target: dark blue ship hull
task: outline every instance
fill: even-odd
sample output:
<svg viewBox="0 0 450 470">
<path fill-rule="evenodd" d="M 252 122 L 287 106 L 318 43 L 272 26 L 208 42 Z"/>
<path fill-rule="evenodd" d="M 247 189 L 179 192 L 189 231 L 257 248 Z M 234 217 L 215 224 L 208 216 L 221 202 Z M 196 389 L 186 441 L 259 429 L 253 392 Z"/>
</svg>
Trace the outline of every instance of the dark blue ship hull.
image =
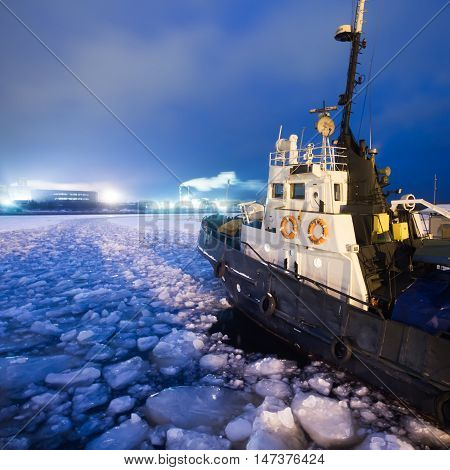
<svg viewBox="0 0 450 470">
<path fill-rule="evenodd" d="M 393 397 L 406 407 L 412 406 L 427 415 L 436 419 L 444 426 L 450 426 L 450 343 L 448 335 L 442 333 L 434 334 L 416 327 L 355 306 L 349 298 L 341 300 L 291 272 L 265 262 L 257 257 L 249 256 L 243 253 L 239 240 L 223 236 L 203 226 L 199 235 L 198 249 L 210 262 L 217 276 L 222 279 L 230 301 L 234 307 L 265 329 L 305 353 L 316 355 L 368 382 L 391 393 Z M 267 293 L 271 294 L 275 306 L 272 310 L 267 304 Z"/>
</svg>

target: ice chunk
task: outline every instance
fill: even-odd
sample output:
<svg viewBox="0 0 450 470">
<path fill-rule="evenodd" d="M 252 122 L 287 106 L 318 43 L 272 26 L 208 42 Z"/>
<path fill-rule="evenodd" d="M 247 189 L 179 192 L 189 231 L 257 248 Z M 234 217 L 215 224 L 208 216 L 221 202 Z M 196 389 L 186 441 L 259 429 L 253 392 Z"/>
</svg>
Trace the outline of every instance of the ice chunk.
<svg viewBox="0 0 450 470">
<path fill-rule="evenodd" d="M 108 366 L 103 369 L 103 375 L 110 386 L 114 389 L 120 389 L 142 378 L 149 368 L 149 364 L 140 357 L 136 356 L 125 361 Z"/>
<path fill-rule="evenodd" d="M 330 394 L 332 386 L 332 382 L 327 380 L 321 376 L 323 375 L 321 374 L 316 374 L 315 376 L 308 380 L 308 383 L 311 388 L 321 394 L 324 395 L 328 396 Z"/>
<path fill-rule="evenodd" d="M 19 437 L 13 438 L 7 437 L 5 438 L 0 438 L 0 449 L 5 450 L 25 450 L 29 448 L 30 444 L 29 439 L 24 437 Z"/>
<path fill-rule="evenodd" d="M 354 447 L 359 450 L 413 450 L 414 448 L 407 442 L 392 434 L 378 433 L 374 433 L 369 435 L 358 446 Z"/>
<path fill-rule="evenodd" d="M 47 439 L 52 438 L 52 439 L 58 435 L 65 435 L 70 431 L 72 427 L 72 423 L 70 419 L 66 417 L 55 414 L 55 415 L 50 416 L 46 422 L 39 430 L 36 437 L 43 439 Z"/>
<path fill-rule="evenodd" d="M 152 356 L 154 361 L 160 369 L 171 368 L 174 370 L 178 370 L 189 365 L 194 360 L 200 357 L 204 344 L 201 337 L 190 331 L 182 330 L 174 331 L 162 338 L 152 351 Z"/>
<path fill-rule="evenodd" d="M 70 372 L 62 373 L 51 373 L 46 376 L 45 381 L 47 384 L 59 387 L 66 385 L 75 386 L 85 385 L 89 385 L 93 383 L 101 374 L 99 369 L 91 367 L 87 367 L 82 369 L 81 369 Z"/>
<path fill-rule="evenodd" d="M 356 432 L 350 411 L 345 402 L 340 402 L 330 398 L 317 395 L 313 393 L 306 393 L 298 392 L 291 403 L 292 411 L 299 421 L 302 427 L 317 444 L 325 448 L 337 448 L 350 447 L 360 439 Z"/>
<path fill-rule="evenodd" d="M 135 399 L 127 395 L 119 397 L 112 400 L 108 406 L 107 413 L 112 415 L 119 414 L 123 413 L 133 408 L 136 401 Z"/>
<path fill-rule="evenodd" d="M 291 387 L 286 383 L 280 380 L 268 379 L 262 379 L 255 384 L 254 388 L 256 393 L 264 397 L 269 396 L 273 396 L 280 399 L 284 399 L 292 395 Z"/>
<path fill-rule="evenodd" d="M 154 333 L 161 336 L 166 335 L 172 330 L 171 326 L 163 323 L 156 323 L 153 325 L 153 329 Z"/>
<path fill-rule="evenodd" d="M 94 336 L 94 332 L 91 330 L 83 330 L 82 332 L 81 330 L 77 337 L 78 342 L 82 343 L 87 341 L 93 337 Z"/>
<path fill-rule="evenodd" d="M 182 386 L 166 389 L 148 398 L 146 402 L 146 414 L 149 420 L 157 424 L 171 424 L 177 427 L 189 429 L 201 426 L 207 426 L 220 433 L 227 422 L 234 417 L 242 414 L 246 405 L 252 401 L 252 396 L 244 392 L 213 386 Z"/>
<path fill-rule="evenodd" d="M 172 428 L 167 431 L 166 440 L 166 449 L 171 450 L 228 450 L 230 447 L 230 441 L 221 437 L 199 432 L 177 428 Z"/>
<path fill-rule="evenodd" d="M 216 371 L 222 369 L 227 365 L 227 361 L 228 355 L 226 354 L 207 354 L 201 358 L 199 362 L 202 368 L 211 371 Z"/>
<path fill-rule="evenodd" d="M 109 399 L 109 390 L 107 386 L 103 384 L 96 383 L 86 387 L 76 387 L 73 398 L 73 409 L 74 413 L 79 414 L 96 407 L 105 404 Z"/>
<path fill-rule="evenodd" d="M 30 330 L 35 333 L 42 334 L 40 335 L 58 336 L 61 334 L 61 330 L 58 327 L 58 326 L 52 323 L 48 320 L 44 320 L 46 321 L 36 321 L 31 325 Z"/>
<path fill-rule="evenodd" d="M 85 357 L 87 360 L 92 361 L 101 362 L 110 360 L 114 355 L 114 351 L 109 347 L 104 344 L 100 343 L 95 343 L 86 354 Z"/>
<path fill-rule="evenodd" d="M 306 439 L 303 432 L 296 424 L 290 407 L 280 400 L 274 397 L 266 397 L 263 403 L 257 410 L 257 415 L 253 423 L 252 435 L 247 445 L 247 449 L 256 450 L 278 450 L 305 449 L 307 446 Z"/>
<path fill-rule="evenodd" d="M 248 365 L 245 370 L 245 374 L 248 375 L 267 376 L 281 374 L 285 373 L 285 363 L 281 360 L 274 358 L 267 357 L 257 361 Z"/>
<path fill-rule="evenodd" d="M 54 393 L 46 392 L 33 396 L 30 400 L 26 406 L 36 411 L 45 408 L 47 411 L 59 405 L 67 399 L 67 394 L 58 391 Z"/>
<path fill-rule="evenodd" d="M 225 433 L 228 439 L 232 442 L 236 442 L 243 441 L 251 435 L 252 431 L 252 423 L 249 419 L 239 416 L 228 423 L 225 429 Z"/>
<path fill-rule="evenodd" d="M 60 335 L 60 340 L 63 342 L 67 342 L 73 340 L 77 335 L 77 330 L 75 329 L 73 329 L 69 331 Z"/>
<path fill-rule="evenodd" d="M 70 356 L 64 355 L 55 355 L 51 356 L 10 358 L 0 358 L 0 383 L 3 388 L 18 388 L 23 387 L 33 382 L 38 382 L 42 380 L 51 372 L 59 372 L 70 368 L 79 365 L 79 360 Z"/>
<path fill-rule="evenodd" d="M 113 417 L 106 415 L 103 413 L 96 413 L 89 416 L 87 420 L 77 429 L 77 434 L 81 437 L 85 438 L 105 431 L 113 425 L 114 421 Z"/>
<path fill-rule="evenodd" d="M 136 414 L 132 414 L 130 419 L 125 421 L 121 424 L 107 431 L 103 434 L 89 442 L 86 446 L 86 449 L 93 450 L 114 450 L 135 449 L 146 439 L 149 428 L 147 424 Z"/>
<path fill-rule="evenodd" d="M 446 448 L 450 447 L 450 435 L 444 431 L 437 428 L 431 424 L 424 421 L 420 421 L 413 417 L 408 416 L 403 419 L 402 423 L 406 430 L 410 439 L 415 443 L 419 445 L 427 445 L 434 448 Z"/>
<path fill-rule="evenodd" d="M 357 395 L 359 397 L 363 397 L 368 395 L 369 393 L 369 391 L 367 387 L 366 386 L 362 386 L 355 390 L 355 395 Z"/>
<path fill-rule="evenodd" d="M 142 337 L 137 339 L 137 346 L 140 351 L 144 352 L 153 349 L 159 341 L 159 337 L 157 336 L 149 336 L 145 337 Z"/>
<path fill-rule="evenodd" d="M 377 418 L 375 414 L 369 410 L 364 410 L 360 411 L 360 415 L 363 420 L 369 423 L 370 423 L 376 420 Z"/>
</svg>

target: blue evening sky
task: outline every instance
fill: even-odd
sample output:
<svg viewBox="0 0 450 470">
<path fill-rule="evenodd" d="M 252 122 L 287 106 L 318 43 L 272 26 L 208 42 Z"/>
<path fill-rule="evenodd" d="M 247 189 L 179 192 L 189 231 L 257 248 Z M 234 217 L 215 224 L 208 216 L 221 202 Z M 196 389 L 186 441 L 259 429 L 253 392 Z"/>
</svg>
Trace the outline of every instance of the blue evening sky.
<svg viewBox="0 0 450 470">
<path fill-rule="evenodd" d="M 230 197 L 252 197 L 267 178 L 268 153 L 273 150 L 280 123 L 284 125 L 284 134 L 297 133 L 306 125 L 305 138 L 314 134 L 314 119 L 307 110 L 325 103 L 335 105 L 338 95 L 344 91 L 349 45 L 333 41 L 336 26 L 350 22 L 352 0 L 215 0 L 70 0 L 3 0 L 179 177 L 175 178 L 134 140 L 0 3 L 0 185 L 11 183 L 20 178 L 58 184 L 73 183 L 96 188 L 111 187 L 121 191 L 128 198 L 176 199 L 180 181 L 234 171 L 241 183 L 231 188 Z M 378 164 L 392 166 L 392 190 L 400 186 L 419 197 L 432 198 L 433 176 L 438 174 L 438 202 L 450 202 L 449 168 L 450 101 L 449 30 L 450 7 L 445 10 L 370 86 L 360 135 L 368 140 L 369 112 L 372 108 L 373 142 L 379 150 Z M 361 59 L 360 71 L 368 77 L 370 60 L 373 54 L 372 76 L 447 2 L 443 0 L 370 0 L 367 4 L 365 29 L 368 45 Z M 364 92 L 358 98 L 352 118 L 353 132 L 358 135 Z M 250 191 L 242 192 L 248 179 Z"/>
</svg>

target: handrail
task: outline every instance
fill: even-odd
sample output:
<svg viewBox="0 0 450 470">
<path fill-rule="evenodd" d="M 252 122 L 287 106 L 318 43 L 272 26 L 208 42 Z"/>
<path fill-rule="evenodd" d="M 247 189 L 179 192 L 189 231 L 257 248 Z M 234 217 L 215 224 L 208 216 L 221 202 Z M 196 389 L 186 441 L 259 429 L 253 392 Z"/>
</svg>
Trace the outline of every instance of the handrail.
<svg viewBox="0 0 450 470">
<path fill-rule="evenodd" d="M 397 200 L 391 200 L 391 211 L 395 211 L 399 205 L 412 204 L 417 204 L 422 205 L 443 216 L 448 219 L 450 219 L 450 212 L 439 206 L 431 203 L 423 199 L 401 199 Z"/>
<path fill-rule="evenodd" d="M 325 165 L 325 169 L 337 170 L 345 170 L 347 163 L 339 160 L 347 158 L 344 152 L 348 149 L 344 147 L 330 146 L 320 146 L 316 147 L 310 146 L 310 147 L 281 151 L 271 152 L 269 155 L 269 162 L 270 166 L 294 166 L 318 164 Z"/>
</svg>

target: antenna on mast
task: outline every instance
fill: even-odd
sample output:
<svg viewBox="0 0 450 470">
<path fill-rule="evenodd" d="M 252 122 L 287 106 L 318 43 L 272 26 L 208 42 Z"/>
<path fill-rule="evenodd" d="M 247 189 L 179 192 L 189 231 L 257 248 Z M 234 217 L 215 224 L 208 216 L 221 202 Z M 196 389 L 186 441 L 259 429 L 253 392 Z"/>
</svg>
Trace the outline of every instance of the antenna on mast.
<svg viewBox="0 0 450 470">
<path fill-rule="evenodd" d="M 434 178 L 434 184 L 433 201 L 434 206 L 436 203 L 437 184 L 437 176 L 435 173 Z"/>
<path fill-rule="evenodd" d="M 341 125 L 341 135 L 348 135 L 350 131 L 349 127 L 352 101 L 355 85 L 362 83 L 361 75 L 356 81 L 356 71 L 358 63 L 358 57 L 360 50 L 366 48 L 366 42 L 364 38 L 361 42 L 361 37 L 364 15 L 365 0 L 358 0 L 356 8 L 356 12 L 353 25 L 341 25 L 337 30 L 335 34 L 335 39 L 340 42 L 352 42 L 349 65 L 347 75 L 347 81 L 345 93 L 339 96 L 339 105 L 344 106 L 344 110 Z"/>
</svg>

